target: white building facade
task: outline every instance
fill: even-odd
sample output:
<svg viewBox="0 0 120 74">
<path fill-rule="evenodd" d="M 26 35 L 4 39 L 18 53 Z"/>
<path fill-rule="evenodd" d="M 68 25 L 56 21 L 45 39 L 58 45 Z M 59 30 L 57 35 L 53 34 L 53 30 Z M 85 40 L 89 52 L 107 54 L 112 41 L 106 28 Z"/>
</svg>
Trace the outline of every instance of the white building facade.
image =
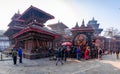
<svg viewBox="0 0 120 74">
<path fill-rule="evenodd" d="M 9 38 L 3 35 L 3 31 L 1 32 L 0 33 L 0 51 L 1 51 L 9 47 L 10 45 L 10 43 Z"/>
</svg>

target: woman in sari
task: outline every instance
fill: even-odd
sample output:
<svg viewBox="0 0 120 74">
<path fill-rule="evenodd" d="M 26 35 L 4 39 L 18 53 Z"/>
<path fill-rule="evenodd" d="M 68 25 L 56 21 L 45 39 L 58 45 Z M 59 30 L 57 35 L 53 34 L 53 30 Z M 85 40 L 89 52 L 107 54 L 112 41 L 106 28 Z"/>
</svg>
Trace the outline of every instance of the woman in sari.
<svg viewBox="0 0 120 74">
<path fill-rule="evenodd" d="M 85 51 L 84 54 L 84 59 L 87 60 L 89 59 L 90 48 L 91 47 L 87 46 Z"/>
</svg>

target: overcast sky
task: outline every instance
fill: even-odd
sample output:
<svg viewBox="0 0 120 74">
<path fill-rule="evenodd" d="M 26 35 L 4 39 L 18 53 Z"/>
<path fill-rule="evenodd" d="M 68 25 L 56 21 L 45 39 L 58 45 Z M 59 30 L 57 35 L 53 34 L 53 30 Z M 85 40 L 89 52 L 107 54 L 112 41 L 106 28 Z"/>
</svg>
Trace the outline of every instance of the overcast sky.
<svg viewBox="0 0 120 74">
<path fill-rule="evenodd" d="M 0 30 L 6 30 L 8 28 L 7 26 L 11 20 L 11 18 L 14 14 L 18 12 L 18 10 L 19 10 L 21 14 L 31 5 L 32 5 L 40 9 L 41 9 L 46 12 L 49 13 L 55 17 L 55 19 L 49 21 L 45 24 L 49 24 L 58 22 L 58 20 L 62 22 L 68 26 L 70 28 L 74 27 L 77 21 L 79 25 L 81 25 L 83 18 L 85 22 L 86 25 L 90 19 L 91 20 L 94 17 L 100 24 L 100 28 L 103 28 L 105 30 L 107 28 L 113 27 L 119 29 L 120 27 L 120 0 L 0 0 Z"/>
</svg>

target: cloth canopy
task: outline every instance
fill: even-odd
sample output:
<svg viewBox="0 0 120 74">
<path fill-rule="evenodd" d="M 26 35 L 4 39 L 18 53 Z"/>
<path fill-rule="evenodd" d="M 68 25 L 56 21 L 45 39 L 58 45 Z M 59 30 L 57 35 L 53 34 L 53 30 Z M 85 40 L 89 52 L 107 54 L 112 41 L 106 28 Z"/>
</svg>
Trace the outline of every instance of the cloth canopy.
<svg viewBox="0 0 120 74">
<path fill-rule="evenodd" d="M 71 46 L 73 44 L 70 42 L 63 42 L 62 45 Z"/>
</svg>

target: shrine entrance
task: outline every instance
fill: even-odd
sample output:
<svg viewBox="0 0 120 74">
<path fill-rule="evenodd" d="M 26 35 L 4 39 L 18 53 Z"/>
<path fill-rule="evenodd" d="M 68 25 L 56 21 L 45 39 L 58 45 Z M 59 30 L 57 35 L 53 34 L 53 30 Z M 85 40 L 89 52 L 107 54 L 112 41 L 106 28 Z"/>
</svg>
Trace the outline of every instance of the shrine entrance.
<svg viewBox="0 0 120 74">
<path fill-rule="evenodd" d="M 77 48 L 80 47 L 82 55 L 82 59 L 84 55 L 84 53 L 85 51 L 87 46 L 90 46 L 88 47 L 92 48 L 92 37 L 90 33 L 78 33 L 75 37 L 74 35 L 73 42 L 73 46 Z"/>
<path fill-rule="evenodd" d="M 78 46 L 87 45 L 87 41 L 88 39 L 86 35 L 84 34 L 79 34 L 75 37 L 74 41 L 74 45 Z"/>
<path fill-rule="evenodd" d="M 93 34 L 94 30 L 93 29 L 91 26 L 85 26 L 84 24 L 84 20 L 80 28 L 77 23 L 76 25 L 73 29 L 72 27 L 72 33 L 73 37 L 72 41 L 73 45 L 76 49 L 79 47 L 80 47 L 82 55 L 82 58 L 84 56 L 84 52 L 85 52 L 87 46 L 90 47 L 90 51 L 92 48 L 93 43 L 92 45 Z"/>
</svg>

